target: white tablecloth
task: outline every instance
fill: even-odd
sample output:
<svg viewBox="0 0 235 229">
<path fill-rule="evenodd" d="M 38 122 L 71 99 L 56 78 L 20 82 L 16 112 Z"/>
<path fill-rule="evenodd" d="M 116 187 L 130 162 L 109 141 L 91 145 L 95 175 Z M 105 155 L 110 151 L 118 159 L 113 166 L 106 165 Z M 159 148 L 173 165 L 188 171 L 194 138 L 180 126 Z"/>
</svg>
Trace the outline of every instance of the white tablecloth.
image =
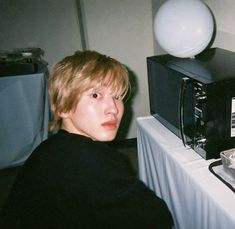
<svg viewBox="0 0 235 229">
<path fill-rule="evenodd" d="M 35 147 L 43 140 L 47 138 L 48 130 L 48 120 L 49 112 L 47 94 L 45 74 L 41 73 L 36 74 L 0 77 L 0 108 L 1 106 L 0 115 L 0 168 L 3 168 L 20 165 L 25 161 Z"/>
<path fill-rule="evenodd" d="M 209 171 L 207 166 L 215 160 L 205 160 L 191 149 L 186 149 L 179 138 L 166 128 L 152 116 L 142 117 L 137 119 L 137 133 L 138 153 L 139 171 L 140 179 L 144 181 L 156 194 L 165 200 L 173 216 L 176 229 L 235 229 L 235 193 L 233 192 Z"/>
</svg>

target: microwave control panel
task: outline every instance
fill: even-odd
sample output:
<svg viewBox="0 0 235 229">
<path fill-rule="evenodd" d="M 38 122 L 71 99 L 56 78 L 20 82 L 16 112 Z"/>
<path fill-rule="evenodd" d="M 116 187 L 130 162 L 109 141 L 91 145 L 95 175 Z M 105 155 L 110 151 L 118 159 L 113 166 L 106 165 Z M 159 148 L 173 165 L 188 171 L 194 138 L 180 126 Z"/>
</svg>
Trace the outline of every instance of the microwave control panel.
<svg viewBox="0 0 235 229">
<path fill-rule="evenodd" d="M 207 98 L 205 90 L 204 91 L 203 86 L 201 83 L 197 82 L 194 84 L 195 102 L 194 112 L 195 124 L 195 133 L 194 146 L 204 148 L 205 142 L 206 144 L 205 131 L 205 127 L 204 109 L 203 109 L 206 104 Z"/>
<path fill-rule="evenodd" d="M 231 137 L 235 137 L 235 97 L 233 97 L 231 103 L 231 131 L 230 133 Z"/>
</svg>

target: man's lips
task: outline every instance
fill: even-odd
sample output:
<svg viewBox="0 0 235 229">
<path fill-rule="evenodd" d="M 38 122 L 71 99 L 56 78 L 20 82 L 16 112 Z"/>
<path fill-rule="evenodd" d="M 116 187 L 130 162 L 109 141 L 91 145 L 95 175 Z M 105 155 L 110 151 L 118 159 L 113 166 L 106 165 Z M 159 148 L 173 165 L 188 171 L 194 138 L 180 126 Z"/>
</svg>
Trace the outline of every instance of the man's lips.
<svg viewBox="0 0 235 229">
<path fill-rule="evenodd" d="M 116 129 L 117 127 L 117 121 L 108 121 L 103 123 L 102 122 L 101 126 L 107 129 Z"/>
</svg>

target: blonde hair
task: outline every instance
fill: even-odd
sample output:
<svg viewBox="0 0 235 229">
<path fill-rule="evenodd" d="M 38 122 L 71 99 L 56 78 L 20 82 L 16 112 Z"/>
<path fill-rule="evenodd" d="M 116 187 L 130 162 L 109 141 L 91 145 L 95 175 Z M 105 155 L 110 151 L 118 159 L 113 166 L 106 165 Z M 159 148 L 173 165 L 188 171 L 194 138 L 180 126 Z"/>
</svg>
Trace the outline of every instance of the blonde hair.
<svg viewBox="0 0 235 229">
<path fill-rule="evenodd" d="M 94 51 L 77 51 L 72 55 L 64 58 L 53 66 L 48 82 L 48 86 L 50 105 L 52 113 L 52 119 L 50 125 L 51 130 L 60 128 L 61 124 L 61 117 L 58 115 L 62 112 L 68 112 L 75 109 L 82 93 L 89 89 L 97 86 L 108 85 L 114 93 L 125 96 L 130 86 L 128 75 L 128 72 L 125 66 L 116 60 L 112 58 Z"/>
</svg>

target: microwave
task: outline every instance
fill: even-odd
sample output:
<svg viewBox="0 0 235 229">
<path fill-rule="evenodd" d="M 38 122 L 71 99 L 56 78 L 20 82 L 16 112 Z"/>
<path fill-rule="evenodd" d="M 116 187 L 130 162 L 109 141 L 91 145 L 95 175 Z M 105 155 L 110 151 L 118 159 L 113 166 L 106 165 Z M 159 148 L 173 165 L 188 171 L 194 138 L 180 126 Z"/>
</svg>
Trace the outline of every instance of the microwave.
<svg viewBox="0 0 235 229">
<path fill-rule="evenodd" d="M 149 90 L 150 112 L 152 115 L 175 134 L 182 139 L 183 146 L 189 146 L 205 159 L 220 158 L 220 152 L 235 147 L 235 53 L 230 51 L 219 48 L 209 48 L 192 58 L 180 58 L 172 56 L 168 54 L 156 56 L 147 57 L 148 84 Z"/>
</svg>

